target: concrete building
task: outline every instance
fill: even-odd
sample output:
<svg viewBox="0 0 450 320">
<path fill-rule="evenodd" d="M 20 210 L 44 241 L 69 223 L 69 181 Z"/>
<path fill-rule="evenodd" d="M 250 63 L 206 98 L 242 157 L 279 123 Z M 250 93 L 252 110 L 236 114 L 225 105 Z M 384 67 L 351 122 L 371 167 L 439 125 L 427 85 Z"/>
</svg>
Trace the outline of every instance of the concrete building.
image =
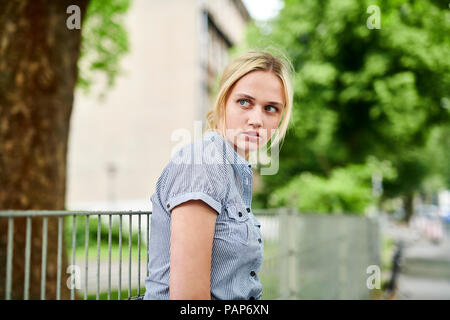
<svg viewBox="0 0 450 320">
<path fill-rule="evenodd" d="M 216 76 L 228 62 L 227 49 L 242 40 L 249 15 L 241 0 L 134 0 L 126 18 L 126 26 L 129 32 L 130 52 L 121 62 L 124 74 L 118 77 L 114 88 L 108 91 L 105 101 L 98 101 L 94 95 L 86 96 L 77 91 L 72 115 L 69 145 L 66 207 L 70 209 L 101 210 L 151 210 L 150 196 L 154 193 L 157 178 L 181 141 L 173 141 L 171 136 L 179 130 L 187 130 L 193 134 L 196 121 L 204 121 L 206 113 L 212 106 L 211 94 Z"/>
</svg>

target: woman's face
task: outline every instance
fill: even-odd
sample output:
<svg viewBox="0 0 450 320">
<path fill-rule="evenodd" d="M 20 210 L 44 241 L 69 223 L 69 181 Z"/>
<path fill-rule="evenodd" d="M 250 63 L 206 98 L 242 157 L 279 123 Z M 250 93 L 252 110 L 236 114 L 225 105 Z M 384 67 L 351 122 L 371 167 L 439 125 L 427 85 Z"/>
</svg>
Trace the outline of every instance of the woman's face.
<svg viewBox="0 0 450 320">
<path fill-rule="evenodd" d="M 284 92 L 284 88 L 281 80 L 273 73 L 269 71 L 261 71 L 259 70 L 250 72 L 237 81 L 232 88 L 225 105 L 225 112 L 226 138 L 233 144 L 236 151 L 247 160 L 248 158 L 248 153 L 264 146 L 270 139 L 273 134 L 272 130 L 278 128 L 285 103 Z"/>
</svg>

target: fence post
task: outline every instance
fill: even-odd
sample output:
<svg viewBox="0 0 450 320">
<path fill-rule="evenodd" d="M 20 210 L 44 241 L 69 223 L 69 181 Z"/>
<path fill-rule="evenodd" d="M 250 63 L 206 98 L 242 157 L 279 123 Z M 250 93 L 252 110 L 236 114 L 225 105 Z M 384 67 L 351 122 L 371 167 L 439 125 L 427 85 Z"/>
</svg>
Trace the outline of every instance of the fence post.
<svg viewBox="0 0 450 320">
<path fill-rule="evenodd" d="M 279 293 L 281 299 L 297 299 L 297 286 L 296 275 L 297 271 L 296 264 L 296 225 L 297 211 L 293 208 L 280 208 L 278 212 L 279 218 L 279 240 L 280 262 L 279 260 L 280 268 L 280 282 Z"/>
<path fill-rule="evenodd" d="M 349 268 L 353 262 L 350 257 L 348 253 L 351 246 L 351 239 L 349 239 L 351 231 L 349 227 L 350 220 L 347 216 L 343 215 L 338 218 L 336 222 L 336 226 L 338 229 L 338 234 L 339 242 L 337 243 L 338 253 L 338 263 L 337 267 L 339 271 L 338 275 L 338 281 L 337 298 L 341 300 L 349 299 L 348 292 L 349 294 L 350 290 L 348 290 L 349 284 L 348 274 L 349 272 Z"/>
<path fill-rule="evenodd" d="M 289 219 L 288 228 L 288 266 L 289 288 L 289 299 L 293 300 L 297 299 L 297 274 L 296 259 L 297 261 L 296 249 L 297 219 L 297 212 L 295 208 L 288 208 L 288 221 Z"/>
<path fill-rule="evenodd" d="M 288 246 L 287 243 L 287 232 L 289 223 L 288 219 L 287 210 L 286 208 L 278 208 L 279 230 L 278 234 L 279 236 L 279 269 L 280 267 L 279 274 L 279 299 L 286 299 L 288 295 L 287 293 L 287 289 L 289 285 L 289 279 L 287 269 L 288 269 L 287 264 L 287 256 L 288 258 L 287 251 Z"/>
</svg>

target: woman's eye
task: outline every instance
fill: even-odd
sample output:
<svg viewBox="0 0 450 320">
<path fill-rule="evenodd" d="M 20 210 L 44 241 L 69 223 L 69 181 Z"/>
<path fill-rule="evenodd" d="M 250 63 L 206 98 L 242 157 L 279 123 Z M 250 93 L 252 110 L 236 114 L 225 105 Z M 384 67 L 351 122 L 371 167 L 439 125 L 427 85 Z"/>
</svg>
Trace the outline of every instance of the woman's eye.
<svg viewBox="0 0 450 320">
<path fill-rule="evenodd" d="M 267 106 L 267 108 L 271 108 L 274 109 L 273 112 L 274 113 L 278 111 L 278 108 L 277 108 L 273 106 L 269 106 L 271 105 Z"/>
<path fill-rule="evenodd" d="M 249 101 L 245 99 L 241 99 L 238 101 L 241 106 L 245 106 L 245 103 L 249 103 Z"/>
</svg>

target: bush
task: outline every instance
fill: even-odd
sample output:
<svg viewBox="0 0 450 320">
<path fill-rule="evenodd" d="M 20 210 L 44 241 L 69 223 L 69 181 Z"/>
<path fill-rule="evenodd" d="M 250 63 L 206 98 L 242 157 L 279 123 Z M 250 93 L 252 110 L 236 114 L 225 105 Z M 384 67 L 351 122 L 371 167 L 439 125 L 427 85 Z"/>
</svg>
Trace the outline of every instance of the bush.
<svg viewBox="0 0 450 320">
<path fill-rule="evenodd" d="M 76 221 L 76 248 L 85 247 L 85 240 L 86 216 L 77 216 Z M 98 220 L 97 216 L 90 216 L 89 221 L 89 247 L 97 246 L 97 228 Z M 70 216 L 65 219 L 65 239 L 67 246 L 71 248 L 72 244 L 72 235 L 73 217 Z M 111 233 L 111 240 L 112 244 L 119 244 L 119 217 L 113 215 Z M 108 244 L 108 234 L 109 226 L 108 217 L 103 217 L 101 223 L 101 244 Z M 123 216 L 122 221 L 122 243 L 124 246 L 128 244 L 129 239 L 128 216 Z M 138 233 L 133 231 L 131 240 L 133 246 L 137 246 L 138 242 Z M 141 229 L 141 243 L 143 243 L 143 234 Z M 138 218 L 134 217 L 133 221 Z"/>
<path fill-rule="evenodd" d="M 295 178 L 286 186 L 276 190 L 270 197 L 269 202 L 270 206 L 293 206 L 302 212 L 327 213 L 347 213 L 362 214 L 369 206 L 374 204 L 377 199 L 372 190 L 372 177 L 375 173 L 379 173 L 387 180 L 391 179 L 395 177 L 395 171 L 389 162 L 381 162 L 371 156 L 364 164 L 349 165 L 345 167 L 334 169 L 328 178 L 316 175 L 306 172 L 301 174 Z"/>
</svg>

